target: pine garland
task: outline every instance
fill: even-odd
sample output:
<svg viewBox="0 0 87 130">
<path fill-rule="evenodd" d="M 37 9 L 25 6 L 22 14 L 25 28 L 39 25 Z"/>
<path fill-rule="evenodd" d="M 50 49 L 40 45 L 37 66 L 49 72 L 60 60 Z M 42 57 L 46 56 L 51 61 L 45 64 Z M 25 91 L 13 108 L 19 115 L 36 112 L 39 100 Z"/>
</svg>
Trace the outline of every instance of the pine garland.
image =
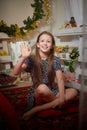
<svg viewBox="0 0 87 130">
<path fill-rule="evenodd" d="M 22 38 L 31 32 L 36 28 L 37 28 L 37 27 L 40 22 L 40 18 L 41 20 L 45 15 L 43 8 L 44 0 L 34 0 L 34 3 L 32 4 L 31 5 L 32 8 L 34 8 L 34 12 L 32 17 L 32 19 L 29 15 L 26 20 L 23 21 L 24 25 L 25 26 L 18 28 L 20 27 L 16 24 L 12 24 L 9 26 L 8 27 L 7 23 L 5 23 L 2 19 L 0 22 L 0 32 L 6 33 L 9 37 L 17 37 Z"/>
</svg>

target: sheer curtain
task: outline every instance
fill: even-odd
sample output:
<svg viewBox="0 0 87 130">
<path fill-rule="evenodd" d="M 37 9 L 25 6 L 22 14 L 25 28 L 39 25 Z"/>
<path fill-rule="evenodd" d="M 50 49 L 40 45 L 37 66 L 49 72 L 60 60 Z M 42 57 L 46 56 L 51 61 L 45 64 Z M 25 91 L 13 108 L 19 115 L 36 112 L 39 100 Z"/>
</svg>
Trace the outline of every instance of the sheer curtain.
<svg viewBox="0 0 87 130">
<path fill-rule="evenodd" d="M 63 0 L 65 9 L 66 19 L 66 20 L 70 21 L 70 18 L 73 16 L 75 19 L 78 26 L 82 25 L 83 23 L 83 0 Z"/>
</svg>

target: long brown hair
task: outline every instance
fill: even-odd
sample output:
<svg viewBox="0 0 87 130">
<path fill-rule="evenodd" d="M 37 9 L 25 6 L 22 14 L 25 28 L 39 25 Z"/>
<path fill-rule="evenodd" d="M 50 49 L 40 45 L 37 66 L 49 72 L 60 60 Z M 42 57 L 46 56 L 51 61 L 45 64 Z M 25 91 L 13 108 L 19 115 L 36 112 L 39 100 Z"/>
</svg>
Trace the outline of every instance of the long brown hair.
<svg viewBox="0 0 87 130">
<path fill-rule="evenodd" d="M 54 52 L 55 44 L 55 40 L 53 36 L 50 32 L 44 31 L 38 35 L 36 43 L 37 42 L 38 44 L 40 37 L 44 34 L 45 34 L 49 35 L 52 39 L 52 48 L 49 53 L 48 57 L 47 61 L 48 59 L 48 64 L 49 68 L 48 66 L 48 71 L 47 74 L 48 72 L 48 77 L 49 83 L 47 83 L 51 86 L 55 85 L 54 84 L 55 77 L 55 73 L 53 67 L 53 62 Z M 34 72 L 34 77 L 33 81 L 35 86 L 37 86 L 42 83 L 42 64 L 41 60 L 42 62 L 40 55 L 39 56 L 39 51 L 37 45 L 36 46 L 36 51 L 35 58 L 36 56 L 35 60 L 36 59 L 35 63 Z"/>
</svg>

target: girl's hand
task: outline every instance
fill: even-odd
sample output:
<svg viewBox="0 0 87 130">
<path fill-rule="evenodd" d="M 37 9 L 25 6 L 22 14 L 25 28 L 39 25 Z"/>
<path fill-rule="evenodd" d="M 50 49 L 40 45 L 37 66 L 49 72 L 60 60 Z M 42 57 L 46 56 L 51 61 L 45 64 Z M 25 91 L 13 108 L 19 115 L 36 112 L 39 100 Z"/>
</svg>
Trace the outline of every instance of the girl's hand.
<svg viewBox="0 0 87 130">
<path fill-rule="evenodd" d="M 22 45 L 20 46 L 21 50 L 22 57 L 27 58 L 29 55 L 30 57 L 31 52 L 31 48 L 29 48 L 25 45 Z"/>
<path fill-rule="evenodd" d="M 63 97 L 61 98 L 59 97 L 59 93 L 57 97 L 53 102 L 52 104 L 52 108 L 54 108 L 58 106 L 61 108 L 64 104 L 65 103 L 65 99 Z"/>
</svg>

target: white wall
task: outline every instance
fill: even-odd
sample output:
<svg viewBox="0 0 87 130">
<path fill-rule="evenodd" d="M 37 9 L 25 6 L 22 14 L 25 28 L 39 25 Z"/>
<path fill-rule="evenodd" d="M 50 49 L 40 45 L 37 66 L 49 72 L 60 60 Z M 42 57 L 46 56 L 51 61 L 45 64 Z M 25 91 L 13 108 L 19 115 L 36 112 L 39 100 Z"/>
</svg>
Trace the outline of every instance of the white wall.
<svg viewBox="0 0 87 130">
<path fill-rule="evenodd" d="M 4 20 L 8 25 L 13 24 L 18 24 L 20 26 L 24 25 L 23 24 L 23 20 L 27 19 L 28 16 L 32 17 L 33 13 L 33 8 L 29 5 L 34 2 L 32 1 L 34 0 L 0 0 L 0 20 Z"/>
<path fill-rule="evenodd" d="M 52 31 L 53 33 L 59 29 L 60 27 L 60 26 L 64 25 L 64 21 L 66 20 L 65 13 L 63 0 L 55 0 L 52 13 L 53 13 L 53 18 Z"/>
</svg>

